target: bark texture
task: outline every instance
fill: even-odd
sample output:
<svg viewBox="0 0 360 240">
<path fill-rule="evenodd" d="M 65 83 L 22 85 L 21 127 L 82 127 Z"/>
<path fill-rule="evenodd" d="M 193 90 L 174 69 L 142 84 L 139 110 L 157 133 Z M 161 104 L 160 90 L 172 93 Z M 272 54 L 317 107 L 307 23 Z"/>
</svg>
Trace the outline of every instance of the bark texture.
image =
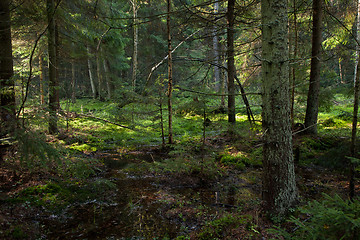
<svg viewBox="0 0 360 240">
<path fill-rule="evenodd" d="M 282 217 L 295 202 L 297 197 L 292 149 L 292 136 L 290 118 L 289 80 L 288 75 L 288 56 L 287 24 L 288 20 L 287 11 L 287 0 L 261 0 L 262 26 L 262 78 L 263 90 L 262 94 L 263 100 L 263 138 L 264 142 L 263 151 L 263 189 L 262 193 L 265 209 L 271 214 Z"/>
<path fill-rule="evenodd" d="M 307 106 L 306 110 L 305 121 L 306 133 L 311 134 L 317 134 L 317 129 L 318 109 L 319 103 L 320 81 L 320 71 L 321 63 L 320 59 L 322 36 L 322 4 L 323 0 L 313 0 L 313 14 L 312 47 L 311 69 L 310 74 L 310 81 L 307 102 Z"/>
<path fill-rule="evenodd" d="M 234 54 L 234 22 L 235 18 L 234 13 L 235 4 L 235 0 L 228 0 L 228 6 L 227 19 L 228 23 L 227 38 L 227 54 L 228 76 L 228 122 L 233 123 L 235 123 L 236 120 L 235 115 L 235 88 L 234 79 L 235 75 Z"/>
<path fill-rule="evenodd" d="M 171 0 L 167 0 L 167 9 L 168 13 L 167 18 L 167 24 L 168 44 L 168 118 L 169 118 L 168 122 L 169 126 L 168 133 L 168 140 L 169 144 L 173 144 L 173 139 L 172 118 L 172 92 L 173 88 L 172 69 L 172 54 L 171 33 L 170 20 L 171 4 Z"/>
<path fill-rule="evenodd" d="M 220 83 L 221 79 L 220 72 L 220 60 L 219 43 L 218 28 L 215 21 L 213 32 L 213 44 L 214 64 L 214 83 L 217 91 L 221 90 L 220 89 Z M 214 13 L 215 17 L 218 13 L 219 9 L 219 2 L 215 2 L 214 5 Z"/>
<path fill-rule="evenodd" d="M 137 70 L 138 62 L 138 34 L 137 17 L 137 13 L 138 9 L 137 0 L 131 0 L 132 7 L 133 13 L 133 54 L 132 61 L 133 65 L 132 72 L 132 83 L 133 91 L 135 91 L 136 83 Z"/>
<path fill-rule="evenodd" d="M 49 69 L 49 133 L 54 134 L 58 132 L 57 121 L 58 98 L 57 97 L 58 86 L 56 76 L 56 47 L 55 38 L 56 33 L 54 15 L 54 0 L 47 0 L 47 7 L 48 31 L 48 39 Z"/>
<path fill-rule="evenodd" d="M 11 37 L 11 22 L 9 4 L 10 6 L 10 0 L 2 0 L 0 3 L 0 105 L 0 137 L 7 134 L 12 132 L 15 128 L 15 99 L 14 82 L 12 78 L 13 74 L 12 48 Z"/>
</svg>

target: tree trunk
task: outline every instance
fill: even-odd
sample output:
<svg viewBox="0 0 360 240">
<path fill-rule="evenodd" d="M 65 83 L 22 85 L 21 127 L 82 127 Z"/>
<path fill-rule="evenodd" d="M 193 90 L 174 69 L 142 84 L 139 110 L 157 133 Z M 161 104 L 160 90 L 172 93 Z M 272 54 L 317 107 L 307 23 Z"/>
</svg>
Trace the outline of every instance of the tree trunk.
<svg viewBox="0 0 360 240">
<path fill-rule="evenodd" d="M 352 134 L 350 150 L 350 153 L 351 157 L 357 157 L 356 154 L 356 144 L 357 130 L 358 116 L 358 112 L 360 92 L 360 73 L 359 75 L 360 67 L 360 57 L 359 53 L 360 47 L 358 44 L 356 47 L 356 64 L 354 74 L 355 77 L 354 82 L 354 98 L 353 113 Z M 349 162 L 350 171 L 349 182 L 349 197 L 351 200 L 354 198 L 355 192 L 355 168 L 354 164 L 350 161 Z M 356 37 L 359 43 L 360 37 L 360 0 L 358 2 L 357 28 Z M 339 61 L 339 66 L 340 64 L 340 59 Z"/>
<path fill-rule="evenodd" d="M 235 115 L 235 89 L 234 78 L 235 74 L 234 55 L 234 22 L 235 18 L 234 14 L 235 0 L 228 0 L 228 6 L 227 19 L 228 23 L 227 38 L 227 52 L 228 74 L 228 122 L 233 123 L 235 123 L 236 120 Z"/>
<path fill-rule="evenodd" d="M 107 88 L 107 96 L 108 94 L 107 99 L 109 99 L 110 101 L 112 94 L 111 87 L 111 83 L 109 73 L 108 67 L 105 59 L 103 59 L 104 74 L 105 72 L 104 76 Z"/>
<path fill-rule="evenodd" d="M 311 134 L 317 134 L 317 129 L 318 109 L 319 103 L 320 81 L 320 69 L 321 65 L 320 60 L 321 48 L 322 36 L 321 38 L 322 30 L 322 4 L 323 0 L 313 0 L 313 16 L 312 55 L 311 61 L 310 82 L 307 101 L 307 106 L 306 110 L 305 121 L 306 133 Z"/>
<path fill-rule="evenodd" d="M 213 45 L 214 63 L 214 81 L 216 90 L 219 91 L 220 89 L 220 66 L 220 62 L 219 43 L 219 39 L 217 29 L 218 29 L 216 23 L 215 23 L 213 31 Z M 214 5 L 214 11 L 215 17 L 218 12 L 219 8 L 219 2 L 215 2 Z"/>
<path fill-rule="evenodd" d="M 40 76 L 39 80 L 40 96 L 40 104 L 43 105 L 45 104 L 44 89 L 44 80 L 43 63 L 43 59 L 41 54 L 39 54 L 39 66 Z"/>
<path fill-rule="evenodd" d="M 294 113 L 295 95 L 296 75 L 296 71 L 295 64 L 292 64 L 292 74 L 291 93 L 291 124 L 293 127 L 294 123 Z M 297 61 L 298 43 L 297 21 L 297 17 L 296 0 L 293 1 L 294 19 L 293 25 L 294 31 L 294 46 L 293 61 Z"/>
<path fill-rule="evenodd" d="M 98 98 L 101 102 L 102 98 L 102 80 L 100 64 L 101 59 L 100 59 L 101 57 L 100 52 L 100 48 L 96 53 L 96 68 L 97 72 L 98 86 Z"/>
<path fill-rule="evenodd" d="M 357 42 L 360 42 L 360 0 L 358 0 L 357 5 L 357 15 L 356 30 L 355 30 Z M 354 78 L 354 86 L 356 82 L 357 72 L 357 67 L 359 59 L 360 46 L 357 44 L 356 43 L 355 61 Z"/>
<path fill-rule="evenodd" d="M 56 72 L 56 58 L 55 35 L 55 31 L 54 0 L 47 0 L 47 8 L 48 30 L 48 45 L 49 63 L 48 61 L 49 69 L 49 133 L 54 134 L 58 132 L 57 121 L 57 114 L 58 106 L 57 95 L 57 91 L 58 85 L 57 87 Z"/>
<path fill-rule="evenodd" d="M 133 13 L 133 56 L 132 61 L 133 65 L 132 72 L 132 85 L 133 91 L 135 91 L 136 85 L 136 79 L 137 71 L 138 59 L 137 61 L 138 53 L 138 35 L 137 16 L 137 10 L 138 12 L 137 5 L 137 0 L 131 0 L 132 7 Z"/>
<path fill-rule="evenodd" d="M 13 73 L 12 47 L 11 36 L 11 22 L 9 4 L 10 6 L 10 0 L 2 0 L 0 3 L 0 69 L 0 123 L 0 137 L 8 134 L 14 131 L 16 126 L 15 122 L 16 118 L 15 111 L 15 101 L 14 80 L 12 79 Z"/>
<path fill-rule="evenodd" d="M 297 196 L 292 148 L 292 134 L 290 120 L 290 106 L 289 89 L 288 66 L 288 52 L 287 27 L 288 18 L 287 13 L 287 0 L 261 0 L 261 7 L 262 31 L 262 82 L 263 88 L 262 92 L 263 110 L 262 118 L 263 128 L 263 186 L 262 195 L 266 210 L 271 214 L 282 217 L 295 202 Z"/>
<path fill-rule="evenodd" d="M 87 60 L 88 68 L 89 78 L 91 86 L 92 93 L 93 97 L 93 99 L 96 99 L 97 95 L 97 93 L 96 89 L 95 84 L 92 73 L 91 68 L 90 51 L 89 47 L 87 47 L 88 56 Z"/>
<path fill-rule="evenodd" d="M 76 101 L 76 87 L 75 70 L 75 63 L 74 59 L 72 59 L 71 64 L 71 99 L 72 103 L 75 103 Z"/>
<path fill-rule="evenodd" d="M 223 70 L 222 69 L 221 83 L 220 87 L 220 91 L 222 96 L 221 95 L 221 100 L 220 107 L 225 110 L 226 109 L 225 102 L 225 93 L 227 78 L 227 71 Z M 224 67 L 227 69 L 227 65 L 225 45 L 223 44 L 220 45 L 221 49 L 221 52 L 223 52 L 222 59 Z"/>
<path fill-rule="evenodd" d="M 360 62 L 358 58 L 357 63 L 357 68 L 355 81 L 354 94 L 353 114 L 352 133 L 350 151 L 350 156 L 354 158 L 357 157 L 356 154 L 356 140 L 357 132 L 358 112 L 359 101 L 360 91 L 360 73 L 359 75 Z M 355 180 L 355 167 L 351 160 L 349 162 L 350 169 L 349 184 L 349 198 L 352 200 L 355 194 L 355 188 L 354 184 Z"/>
<path fill-rule="evenodd" d="M 60 109 L 60 91 L 59 87 L 60 75 L 59 67 L 60 69 L 60 43 L 58 25 L 56 20 L 55 22 L 55 40 L 56 62 L 55 72 L 56 70 L 56 86 L 54 90 L 55 90 L 57 106 L 57 110 Z"/>
<path fill-rule="evenodd" d="M 167 25 L 168 45 L 168 118 L 169 118 L 168 122 L 169 126 L 168 133 L 168 138 L 169 136 L 168 142 L 169 144 L 173 144 L 173 139 L 172 118 L 172 92 L 173 88 L 172 83 L 173 85 L 172 74 L 172 55 L 171 34 L 170 20 L 171 4 L 171 0 L 167 0 L 167 13 L 168 11 L 167 18 Z"/>
</svg>

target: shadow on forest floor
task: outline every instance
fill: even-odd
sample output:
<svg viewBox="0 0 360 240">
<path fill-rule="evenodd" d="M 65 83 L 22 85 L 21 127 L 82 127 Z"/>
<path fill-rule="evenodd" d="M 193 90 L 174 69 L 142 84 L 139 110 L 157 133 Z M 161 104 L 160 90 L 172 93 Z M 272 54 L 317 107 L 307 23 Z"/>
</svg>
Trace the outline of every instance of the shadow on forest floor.
<svg viewBox="0 0 360 240">
<path fill-rule="evenodd" d="M 20 172 L 14 166 L 3 162 L 0 171 L 1 184 L 0 201 L 0 237 L 4 239 L 176 239 L 207 239 L 212 236 L 222 239 L 269 239 L 272 235 L 265 231 L 273 226 L 263 213 L 261 207 L 261 167 L 252 167 L 239 170 L 219 164 L 217 165 L 221 170 L 217 176 L 211 178 L 201 173 L 199 169 L 186 172 L 168 171 L 157 171 L 146 168 L 167 160 L 173 161 L 168 150 L 152 147 L 123 152 L 113 151 L 97 151 L 90 156 L 104 162 L 93 175 L 86 180 L 86 184 L 74 180 L 63 182 L 50 171 L 36 172 Z M 323 192 L 345 194 L 347 190 L 347 179 L 339 172 L 310 164 L 301 164 L 296 167 L 297 183 L 302 200 L 319 199 Z M 208 141 L 209 148 L 223 150 L 231 140 L 219 137 Z M 236 147 L 228 151 L 235 151 L 239 149 L 250 149 L 248 144 L 232 143 Z M 314 150 L 303 148 L 303 153 Z M 319 159 L 323 154 L 315 155 L 314 158 Z M 332 147 L 328 147 L 322 151 L 328 151 Z M 194 161 L 207 161 L 202 158 Z M 205 159 L 212 156 L 205 155 Z M 42 188 L 33 186 L 46 186 Z"/>
</svg>

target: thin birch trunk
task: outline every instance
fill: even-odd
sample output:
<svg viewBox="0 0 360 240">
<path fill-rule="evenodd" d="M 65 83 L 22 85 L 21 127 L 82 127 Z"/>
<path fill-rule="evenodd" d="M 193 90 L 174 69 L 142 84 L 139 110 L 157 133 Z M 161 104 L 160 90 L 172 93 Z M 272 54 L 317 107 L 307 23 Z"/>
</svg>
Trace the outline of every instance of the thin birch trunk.
<svg viewBox="0 0 360 240">
<path fill-rule="evenodd" d="M 88 46 L 87 49 L 88 56 L 87 60 L 88 68 L 89 78 L 91 86 L 92 94 L 94 99 L 96 99 L 97 95 L 97 93 L 94 80 L 93 77 L 91 69 L 90 52 L 90 50 Z"/>
</svg>

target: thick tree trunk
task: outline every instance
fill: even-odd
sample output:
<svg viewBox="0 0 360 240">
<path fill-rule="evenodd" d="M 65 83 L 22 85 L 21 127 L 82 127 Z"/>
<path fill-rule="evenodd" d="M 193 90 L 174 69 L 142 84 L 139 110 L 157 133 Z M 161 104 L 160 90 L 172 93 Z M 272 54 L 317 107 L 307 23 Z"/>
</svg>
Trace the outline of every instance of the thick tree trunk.
<svg viewBox="0 0 360 240">
<path fill-rule="evenodd" d="M 171 0 L 167 0 L 167 14 L 168 12 L 167 19 L 167 25 L 168 45 L 168 119 L 168 127 L 168 142 L 169 144 L 173 144 L 173 139 L 172 118 L 172 93 L 173 89 L 172 68 L 172 55 L 171 34 L 170 20 L 171 6 Z"/>
<path fill-rule="evenodd" d="M 15 99 L 14 82 L 12 78 L 13 74 L 12 46 L 11 37 L 11 22 L 9 4 L 10 6 L 10 0 L 2 0 L 0 3 L 0 137 L 13 132 L 16 126 L 15 122 L 16 118 L 15 111 Z"/>
<path fill-rule="evenodd" d="M 321 64 L 320 59 L 322 36 L 321 38 L 322 30 L 322 4 L 323 0 L 313 0 L 313 20 L 312 51 L 311 66 L 310 77 L 310 81 L 307 102 L 307 106 L 306 110 L 305 121 L 306 133 L 311 134 L 317 134 L 317 129 L 318 109 L 319 103 L 320 81 L 320 70 Z"/>
<path fill-rule="evenodd" d="M 233 123 L 235 123 L 236 120 L 235 115 L 235 89 L 234 78 L 235 74 L 234 55 L 234 22 L 235 18 L 234 13 L 235 4 L 235 0 L 228 0 L 228 6 L 227 19 L 228 23 L 227 38 L 227 53 L 228 75 L 228 122 Z"/>
<path fill-rule="evenodd" d="M 49 64 L 48 62 L 49 68 L 49 133 L 54 134 L 58 132 L 57 121 L 57 112 L 58 108 L 57 93 L 57 89 L 58 87 L 56 77 L 56 56 L 55 35 L 54 4 L 54 0 L 47 0 L 47 7 L 48 31 L 48 44 Z"/>
<path fill-rule="evenodd" d="M 214 63 L 214 82 L 216 90 L 219 91 L 220 89 L 220 83 L 221 79 L 220 72 L 220 59 L 219 44 L 218 29 L 216 23 L 215 24 L 213 30 L 213 45 Z M 218 12 L 219 8 L 219 2 L 215 2 L 214 5 L 214 12 L 215 16 Z"/>
<path fill-rule="evenodd" d="M 87 59 L 88 69 L 89 77 L 92 93 L 94 99 L 96 99 L 97 95 L 97 93 L 94 80 L 93 77 L 91 68 L 90 51 L 89 47 L 87 47 L 88 58 Z"/>
<path fill-rule="evenodd" d="M 262 92 L 263 102 L 263 113 L 262 117 L 263 127 L 263 189 L 262 194 L 266 210 L 272 214 L 282 217 L 295 202 L 297 196 L 292 149 L 292 136 L 290 120 L 290 102 L 289 93 L 288 60 L 287 22 L 287 0 L 261 0 L 262 30 L 262 80 L 263 88 Z"/>
</svg>

